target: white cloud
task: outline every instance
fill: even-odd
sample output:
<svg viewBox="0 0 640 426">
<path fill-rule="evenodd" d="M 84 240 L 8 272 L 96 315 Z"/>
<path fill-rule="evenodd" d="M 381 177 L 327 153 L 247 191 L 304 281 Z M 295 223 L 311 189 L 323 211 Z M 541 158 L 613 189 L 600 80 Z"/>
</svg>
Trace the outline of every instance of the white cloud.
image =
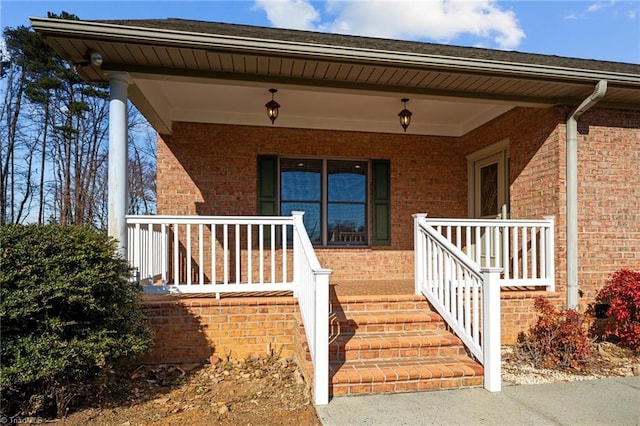
<svg viewBox="0 0 640 426">
<path fill-rule="evenodd" d="M 304 30 L 313 30 L 317 28 L 315 22 L 319 20 L 320 15 L 308 1 L 304 0 L 256 0 L 255 4 L 257 8 L 262 9 L 266 12 L 267 18 L 274 26 L 284 28 Z"/>
<path fill-rule="evenodd" d="M 603 9 L 614 6 L 616 4 L 616 0 L 609 0 L 608 2 L 604 2 L 600 1 L 599 2 L 591 3 L 585 10 L 580 13 L 573 12 L 565 17 L 565 19 L 572 20 L 585 18 L 587 14 L 591 13 L 595 13 L 600 11 Z"/>
<path fill-rule="evenodd" d="M 613 6 L 615 2 L 615 0 L 611 0 L 608 2 L 597 2 L 592 4 L 587 8 L 587 12 L 595 12 L 607 7 Z"/>
<path fill-rule="evenodd" d="M 269 20 L 274 26 L 368 36 L 417 40 L 431 39 L 445 43 L 463 35 L 470 35 L 478 38 L 476 44 L 489 45 L 504 49 L 512 49 L 517 47 L 525 36 L 514 13 L 500 8 L 495 0 L 380 0 L 358 1 L 329 0 L 324 3 L 323 19 L 309 0 L 257 0 L 256 5 L 265 11 Z"/>
</svg>

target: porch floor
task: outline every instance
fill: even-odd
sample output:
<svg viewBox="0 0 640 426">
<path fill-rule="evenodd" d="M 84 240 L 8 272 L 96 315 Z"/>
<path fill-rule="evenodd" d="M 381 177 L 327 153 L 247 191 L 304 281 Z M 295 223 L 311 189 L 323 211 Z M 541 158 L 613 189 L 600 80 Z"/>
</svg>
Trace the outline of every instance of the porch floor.
<svg viewBox="0 0 640 426">
<path fill-rule="evenodd" d="M 414 295 L 414 280 L 410 279 L 404 280 L 343 280 L 334 282 L 330 280 L 330 287 L 332 290 L 331 295 L 335 294 L 339 299 L 344 297 L 355 296 L 374 296 L 397 295 Z"/>
<path fill-rule="evenodd" d="M 376 299 L 382 296 L 408 296 L 414 294 L 414 281 L 411 279 L 403 280 L 350 280 L 330 281 L 330 298 L 342 300 L 345 298 L 354 298 Z M 215 293 L 176 293 L 170 294 L 148 293 L 144 293 L 142 298 L 146 301 L 207 298 L 215 297 Z M 219 298 L 224 299 L 234 298 L 245 299 L 249 298 L 254 299 L 258 299 L 266 297 L 292 297 L 291 291 L 285 291 L 279 292 L 275 291 L 272 292 L 221 293 Z"/>
</svg>

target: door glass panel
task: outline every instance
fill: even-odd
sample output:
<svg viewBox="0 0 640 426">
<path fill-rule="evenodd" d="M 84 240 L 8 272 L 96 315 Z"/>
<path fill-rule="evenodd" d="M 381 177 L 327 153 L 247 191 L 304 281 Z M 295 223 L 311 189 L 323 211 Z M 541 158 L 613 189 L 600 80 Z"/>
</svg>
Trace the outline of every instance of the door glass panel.
<svg viewBox="0 0 640 426">
<path fill-rule="evenodd" d="M 480 203 L 481 216 L 489 216 L 498 214 L 498 165 L 496 162 L 480 168 L 480 188 L 481 192 Z"/>
</svg>

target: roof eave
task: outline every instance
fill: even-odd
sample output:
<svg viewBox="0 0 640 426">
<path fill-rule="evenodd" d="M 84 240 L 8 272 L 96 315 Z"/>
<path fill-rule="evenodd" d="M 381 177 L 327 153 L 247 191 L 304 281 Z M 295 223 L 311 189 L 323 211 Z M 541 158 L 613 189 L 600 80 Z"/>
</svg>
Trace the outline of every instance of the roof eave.
<svg viewBox="0 0 640 426">
<path fill-rule="evenodd" d="M 548 80 L 574 82 L 596 81 L 604 79 L 613 84 L 636 86 L 640 84 L 640 75 L 614 72 L 550 66 L 538 64 L 529 64 L 472 58 L 445 56 L 360 48 L 299 42 L 199 33 L 120 25 L 91 21 L 81 21 L 31 17 L 32 27 L 45 36 L 61 36 L 94 40 L 126 42 L 148 45 L 152 44 L 185 48 L 271 54 L 282 56 L 302 57 L 338 61 L 345 61 L 372 64 L 434 68 L 459 72 L 470 72 L 488 75 L 511 76 Z"/>
</svg>

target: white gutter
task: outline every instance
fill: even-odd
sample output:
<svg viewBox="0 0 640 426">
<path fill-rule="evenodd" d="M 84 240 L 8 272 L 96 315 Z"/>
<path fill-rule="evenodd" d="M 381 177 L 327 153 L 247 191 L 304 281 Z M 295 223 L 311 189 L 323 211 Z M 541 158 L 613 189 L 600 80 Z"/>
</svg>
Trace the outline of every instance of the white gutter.
<svg viewBox="0 0 640 426">
<path fill-rule="evenodd" d="M 567 274 L 567 287 L 566 304 L 568 309 L 578 309 L 578 214 L 577 207 L 578 203 L 577 186 L 578 177 L 577 168 L 577 121 L 580 116 L 603 98 L 607 91 L 607 80 L 599 80 L 592 94 L 581 103 L 569 116 L 566 121 L 566 220 L 567 234 L 566 238 Z"/>
</svg>

